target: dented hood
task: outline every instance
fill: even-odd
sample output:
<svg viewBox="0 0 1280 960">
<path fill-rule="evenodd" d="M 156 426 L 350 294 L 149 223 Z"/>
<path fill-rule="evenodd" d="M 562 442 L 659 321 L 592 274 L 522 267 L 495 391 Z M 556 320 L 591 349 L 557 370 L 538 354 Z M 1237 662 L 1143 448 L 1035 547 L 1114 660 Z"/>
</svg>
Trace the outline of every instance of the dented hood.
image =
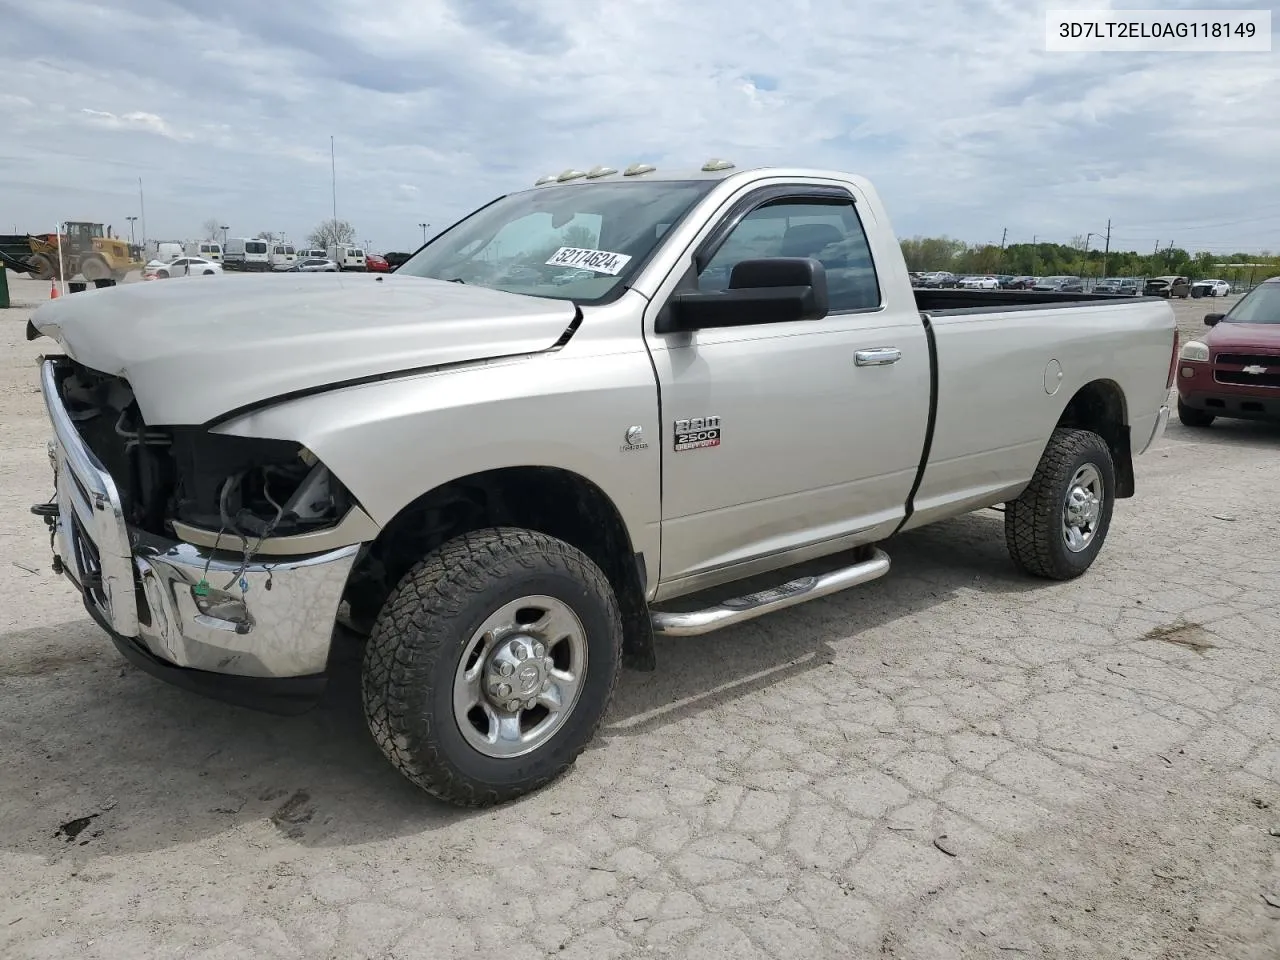
<svg viewBox="0 0 1280 960">
<path fill-rule="evenodd" d="M 57 340 L 69 356 L 91 369 L 125 378 L 131 384 L 144 419 L 155 425 L 201 424 L 240 408 L 301 391 L 307 392 L 362 379 L 440 365 L 526 354 L 552 348 L 577 314 L 574 303 L 525 296 L 430 279 L 396 275 L 290 274 L 162 280 L 72 294 L 38 308 L 30 321 L 39 332 Z"/>
</svg>

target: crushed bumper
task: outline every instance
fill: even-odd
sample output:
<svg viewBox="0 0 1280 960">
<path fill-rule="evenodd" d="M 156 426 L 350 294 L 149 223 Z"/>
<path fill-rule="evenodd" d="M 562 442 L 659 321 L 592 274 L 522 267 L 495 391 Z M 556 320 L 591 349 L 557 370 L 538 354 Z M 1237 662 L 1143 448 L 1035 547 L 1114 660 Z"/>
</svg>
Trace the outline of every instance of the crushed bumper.
<svg viewBox="0 0 1280 960">
<path fill-rule="evenodd" d="M 51 528 L 55 565 L 77 587 L 92 618 L 109 633 L 125 657 L 151 674 L 183 687 L 243 705 L 296 713 L 323 693 L 325 672 L 342 592 L 360 547 L 358 543 L 318 554 L 246 563 L 241 555 L 151 537 L 127 527 L 114 480 L 81 439 L 58 396 L 54 360 L 42 364 L 41 386 L 54 434 L 48 448 L 56 483 L 56 503 L 37 508 Z"/>
</svg>

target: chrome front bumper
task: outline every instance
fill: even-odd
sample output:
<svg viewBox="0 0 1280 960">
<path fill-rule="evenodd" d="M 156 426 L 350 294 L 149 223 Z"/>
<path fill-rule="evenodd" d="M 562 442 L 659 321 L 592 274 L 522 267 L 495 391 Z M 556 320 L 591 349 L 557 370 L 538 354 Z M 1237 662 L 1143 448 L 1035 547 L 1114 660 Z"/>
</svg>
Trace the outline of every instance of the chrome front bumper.
<svg viewBox="0 0 1280 960">
<path fill-rule="evenodd" d="M 241 556 L 225 550 L 218 552 L 175 541 L 160 541 L 128 528 L 115 482 L 77 432 L 58 395 L 54 360 L 42 363 L 41 385 L 54 436 L 47 447 L 55 476 L 57 514 L 51 517 L 55 563 L 81 592 L 89 612 L 119 643 L 132 640 L 163 666 L 247 678 L 293 678 L 324 673 L 341 596 L 360 545 L 356 544 L 318 554 L 243 564 Z"/>
</svg>

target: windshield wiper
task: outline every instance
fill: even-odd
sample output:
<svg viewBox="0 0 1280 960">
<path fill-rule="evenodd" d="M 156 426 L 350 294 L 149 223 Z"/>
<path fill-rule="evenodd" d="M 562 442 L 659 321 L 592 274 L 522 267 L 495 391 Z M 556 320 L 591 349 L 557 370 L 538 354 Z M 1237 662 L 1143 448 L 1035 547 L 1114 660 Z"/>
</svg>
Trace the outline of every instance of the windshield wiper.
<svg viewBox="0 0 1280 960">
<path fill-rule="evenodd" d="M 451 282 L 465 285 L 466 282 L 461 278 L 455 277 L 446 282 Z"/>
</svg>

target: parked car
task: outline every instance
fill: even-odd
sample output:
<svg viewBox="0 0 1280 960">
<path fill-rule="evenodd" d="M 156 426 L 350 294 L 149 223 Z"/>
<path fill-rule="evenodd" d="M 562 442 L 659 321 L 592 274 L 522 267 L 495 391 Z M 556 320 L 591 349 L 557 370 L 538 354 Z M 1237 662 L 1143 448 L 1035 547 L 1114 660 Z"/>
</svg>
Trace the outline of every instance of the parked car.
<svg viewBox="0 0 1280 960">
<path fill-rule="evenodd" d="M 1209 313 L 1203 320 L 1210 330 L 1203 338 L 1186 342 L 1180 351 L 1177 381 L 1179 420 L 1189 427 L 1209 427 L 1217 417 L 1280 422 L 1280 276 L 1264 282 L 1247 294 L 1226 313 Z"/>
<path fill-rule="evenodd" d="M 393 275 L 309 284 L 246 276 L 211 302 L 192 286 L 161 299 L 141 285 L 48 301 L 33 313 L 27 335 L 57 339 L 39 374 L 53 433 L 54 500 L 36 505 L 62 571 L 124 656 L 142 669 L 191 690 L 296 713 L 323 692 L 336 621 L 363 635 L 362 704 L 374 739 L 394 767 L 427 792 L 459 805 L 484 806 L 526 795 L 564 772 L 587 746 L 607 712 L 623 660 L 653 670 L 655 637 L 700 635 L 885 576 L 894 534 L 1000 503 L 1012 563 L 1033 577 L 1067 581 L 1085 574 L 1103 547 L 1118 499 L 1135 495 L 1133 462 L 1164 430 L 1178 349 L 1172 308 L 1156 301 L 1061 301 L 1051 292 L 1016 310 L 959 304 L 949 291 L 912 290 L 898 240 L 872 183 L 848 173 L 706 165 L 700 173 L 605 174 L 507 193 L 429 241 Z M 561 226 L 582 210 L 598 211 L 600 238 L 621 237 L 626 249 L 559 247 Z M 672 611 L 667 602 L 733 583 L 740 596 Z M 789 566 L 823 556 L 845 558 L 833 570 L 797 578 Z M 515 232 L 523 239 L 524 259 L 494 253 Z M 780 585 L 763 591 L 740 581 L 773 572 Z"/>
<path fill-rule="evenodd" d="M 366 267 L 368 272 L 379 273 L 386 273 L 390 271 L 390 267 L 387 260 L 383 256 L 375 254 L 366 254 Z"/>
<path fill-rule="evenodd" d="M 1142 292 L 1142 286 L 1136 278 L 1111 277 L 1099 280 L 1093 289 L 1093 293 L 1132 296 L 1139 296 Z"/>
<path fill-rule="evenodd" d="M 961 279 L 958 286 L 964 289 L 987 289 L 991 290 L 999 288 L 999 281 L 995 276 L 989 275 L 979 275 L 977 276 L 967 276 Z"/>
<path fill-rule="evenodd" d="M 1007 289 L 1015 290 L 1032 289 L 1037 278 L 1030 276 L 1015 276 L 1010 278 L 1004 286 Z"/>
<path fill-rule="evenodd" d="M 1072 276 L 1048 276 L 1040 279 L 1035 282 L 1033 289 L 1038 291 L 1059 292 L 1083 292 L 1083 283 L 1081 278 Z"/>
<path fill-rule="evenodd" d="M 213 261 L 197 257 L 180 257 L 170 262 L 153 260 L 145 264 L 142 275 L 144 280 L 163 279 L 174 277 L 219 275 L 224 271 L 222 265 Z"/>
<path fill-rule="evenodd" d="M 1231 292 L 1231 286 L 1227 281 L 1216 279 L 1203 279 L 1191 285 L 1191 297 L 1216 297 L 1229 296 Z"/>
<path fill-rule="evenodd" d="M 292 268 L 293 272 L 340 272 L 339 264 L 327 258 L 307 258 L 300 261 Z"/>
<path fill-rule="evenodd" d="M 1178 297 L 1184 299 L 1190 296 L 1190 283 L 1188 278 L 1179 276 L 1163 276 L 1147 279 L 1144 288 L 1144 296 L 1158 296 L 1167 298 Z"/>
</svg>

